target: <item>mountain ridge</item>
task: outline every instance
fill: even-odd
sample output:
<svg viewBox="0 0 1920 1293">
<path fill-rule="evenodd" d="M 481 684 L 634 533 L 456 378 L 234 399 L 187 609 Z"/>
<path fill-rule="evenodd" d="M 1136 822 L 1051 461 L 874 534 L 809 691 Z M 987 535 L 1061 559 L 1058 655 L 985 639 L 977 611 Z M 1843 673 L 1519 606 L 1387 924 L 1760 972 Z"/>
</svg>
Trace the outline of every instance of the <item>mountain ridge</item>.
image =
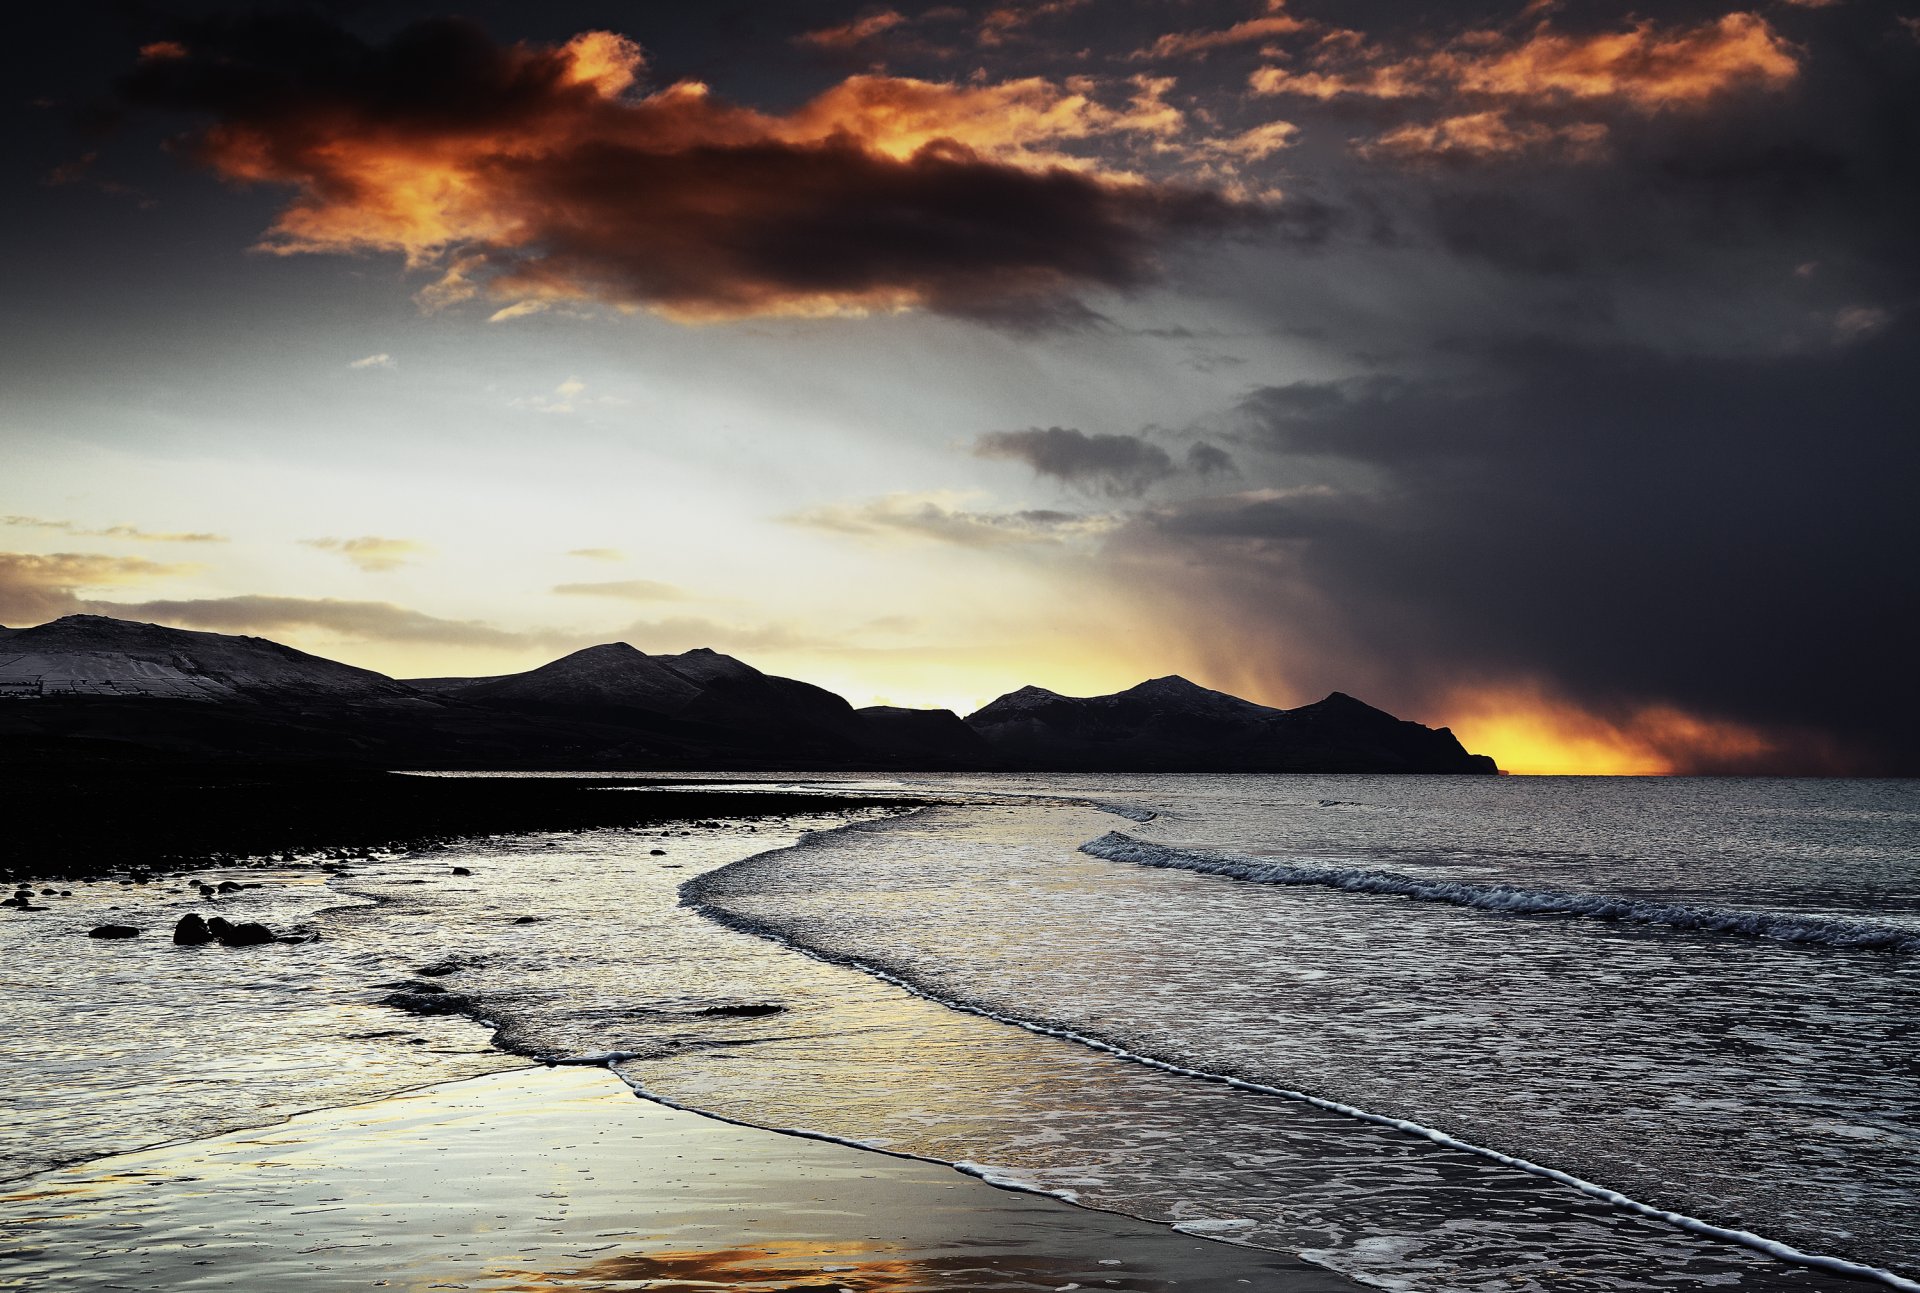
<svg viewBox="0 0 1920 1293">
<path fill-rule="evenodd" d="M 401 680 L 298 651 L 267 639 L 209 633 L 95 616 L 69 616 L 32 628 L 0 628 L 0 698 L 56 703 L 52 710 L 11 703 L 0 720 L 0 748 L 23 732 L 135 751 L 223 743 L 271 758 L 279 730 L 293 758 L 310 742 L 336 757 L 422 766 L 460 762 L 502 766 L 922 768 L 955 770 L 1494 772 L 1492 759 L 1467 753 L 1449 731 L 1402 720 L 1341 692 L 1290 711 L 1262 705 L 1169 674 L 1102 697 L 1070 697 L 1032 684 L 1010 691 L 963 718 L 951 710 L 852 705 L 824 687 L 771 674 L 709 647 L 653 656 L 621 641 L 587 647 L 518 674 Z M 152 701 L 186 703 L 163 713 Z"/>
</svg>

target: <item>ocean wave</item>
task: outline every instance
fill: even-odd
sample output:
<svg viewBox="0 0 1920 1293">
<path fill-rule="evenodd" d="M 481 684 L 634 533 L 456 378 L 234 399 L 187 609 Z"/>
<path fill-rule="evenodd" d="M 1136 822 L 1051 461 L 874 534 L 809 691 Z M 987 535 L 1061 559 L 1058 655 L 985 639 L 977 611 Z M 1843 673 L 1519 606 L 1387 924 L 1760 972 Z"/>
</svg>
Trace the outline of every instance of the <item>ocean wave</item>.
<svg viewBox="0 0 1920 1293">
<path fill-rule="evenodd" d="M 1920 931 L 1887 924 L 1792 914 L 1729 910 L 1606 895 L 1529 889 L 1518 886 L 1420 878 L 1381 870 L 1297 864 L 1204 850 L 1175 848 L 1112 832 L 1081 845 L 1080 852 L 1107 860 L 1226 876 L 1254 883 L 1328 888 L 1355 893 L 1395 896 L 1492 912 L 1555 915 L 1853 949 L 1909 953 L 1920 951 Z"/>
<path fill-rule="evenodd" d="M 1164 1060 L 1074 1028 L 1011 1014 L 928 986 L 900 969 L 805 941 L 780 925 L 730 909 L 718 901 L 723 876 L 749 863 L 794 850 L 781 848 L 692 879 L 680 887 L 682 902 L 719 924 L 764 939 L 821 962 L 855 970 L 943 1007 L 1082 1046 L 1143 1067 L 1226 1087 L 1298 1102 L 1370 1125 L 1407 1134 L 1556 1183 L 1628 1213 L 1661 1222 L 1688 1233 L 1756 1251 L 1786 1263 L 1874 1282 L 1904 1293 L 1920 1293 L 1920 1282 L 1880 1267 L 1807 1250 L 1737 1226 L 1724 1226 L 1644 1201 L 1554 1167 L 1456 1137 L 1438 1128 L 1303 1091 Z M 1005 1189 L 1049 1195 L 1088 1207 L 1076 1191 L 1043 1189 L 1005 1171 L 970 1162 L 930 1158 L 877 1143 L 848 1139 L 809 1129 L 768 1128 L 802 1138 L 833 1141 L 899 1157 L 946 1165 Z M 679 1103 L 647 1089 L 638 1077 L 608 1065 L 639 1097 L 729 1121 L 741 1121 Z M 1106 837 L 1149 849 L 1161 849 L 1115 832 Z M 1206 1230 L 1203 1237 L 1239 1243 L 1229 1234 Z M 1173 1227 L 1202 1234 L 1190 1223 Z"/>
</svg>

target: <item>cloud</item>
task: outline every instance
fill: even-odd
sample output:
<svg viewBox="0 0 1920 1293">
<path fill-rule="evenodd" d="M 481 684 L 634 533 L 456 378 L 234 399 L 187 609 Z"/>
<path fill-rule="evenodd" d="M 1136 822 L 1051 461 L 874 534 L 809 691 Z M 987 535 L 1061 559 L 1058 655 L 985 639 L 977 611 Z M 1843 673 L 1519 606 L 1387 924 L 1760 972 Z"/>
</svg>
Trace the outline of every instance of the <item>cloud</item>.
<svg viewBox="0 0 1920 1293">
<path fill-rule="evenodd" d="M 1893 313 L 1877 306 L 1851 305 L 1837 310 L 1832 316 L 1832 329 L 1835 340 L 1843 345 L 1868 336 L 1884 328 L 1893 321 Z"/>
<path fill-rule="evenodd" d="M 1145 87 L 1118 105 L 1041 78 L 956 84 L 877 75 L 852 76 L 782 114 L 727 103 L 693 81 L 640 92 L 645 63 L 638 45 L 608 32 L 587 32 L 560 46 L 500 45 L 462 21 L 430 20 L 405 28 L 384 45 L 370 44 L 314 16 L 277 15 L 186 23 L 177 35 L 184 57 L 142 61 L 120 83 L 131 103 L 214 118 L 190 143 L 191 156 L 227 180 L 292 192 L 259 246 L 275 255 L 392 253 L 439 276 L 420 296 L 427 309 L 489 295 L 502 319 L 557 301 L 597 302 L 694 321 L 773 315 L 829 315 L 920 308 L 975 318 L 1042 321 L 1071 314 L 1077 292 L 1138 287 L 1156 277 L 1161 252 L 1174 241 L 1256 227 L 1272 214 L 1208 190 L 1113 173 L 1073 148 L 1118 138 L 1159 139 L 1180 128 L 1181 115 Z M 1020 9 L 1024 23 L 1049 7 Z"/>
<path fill-rule="evenodd" d="M 1055 427 L 985 433 L 974 442 L 973 451 L 976 457 L 1023 462 L 1035 472 L 1074 487 L 1111 496 L 1136 496 L 1175 473 L 1177 469 L 1166 451 L 1136 436 L 1104 433 L 1089 434 L 1076 429 Z"/>
<path fill-rule="evenodd" d="M 1920 695 L 1910 657 L 1920 633 L 1920 516 L 1910 497 L 1920 466 L 1911 360 L 1920 327 L 1900 317 L 1850 345 L 1742 356 L 1677 356 L 1639 348 L 1584 348 L 1541 344 L 1479 353 L 1473 370 L 1455 376 L 1300 383 L 1259 390 L 1244 403 L 1235 437 L 1253 488 L 1146 508 L 1111 536 L 1104 554 L 1113 578 L 1169 601 L 1163 627 L 1217 664 L 1218 673 L 1279 696 L 1342 687 L 1408 714 L 1487 708 L 1485 697 L 1533 693 L 1652 741 L 1679 770 L 1920 772 Z"/>
<path fill-rule="evenodd" d="M 1456 55 L 1451 71 L 1459 87 L 1466 92 L 1525 99 L 1612 99 L 1649 111 L 1697 104 L 1742 87 L 1778 88 L 1794 80 L 1800 71 L 1793 49 L 1759 16 L 1737 11 L 1700 26 L 1661 28 L 1645 20 L 1624 31 L 1579 37 L 1542 29 L 1511 48 L 1497 46 L 1477 56 Z"/>
<path fill-rule="evenodd" d="M 979 29 L 979 42 L 989 47 L 1003 45 L 1026 35 L 1026 29 L 1038 21 L 1062 16 L 1085 6 L 1092 0 L 1024 0 L 1024 2 L 1003 4 L 989 10 L 982 20 Z"/>
<path fill-rule="evenodd" d="M 349 362 L 348 367 L 357 370 L 376 369 L 393 370 L 398 368 L 398 362 L 389 354 L 382 352 Z"/>
<path fill-rule="evenodd" d="M 1433 122 L 1404 124 L 1360 145 L 1359 152 L 1366 157 L 1391 157 L 1401 160 L 1489 160 L 1553 150 L 1570 160 L 1596 160 L 1604 156 L 1609 130 L 1603 123 L 1579 122 L 1557 127 L 1530 121 L 1514 121 L 1500 111 L 1490 111 L 1450 117 Z"/>
<path fill-rule="evenodd" d="M 481 622 L 448 620 L 386 602 L 249 595 L 222 598 L 124 603 L 90 603 L 92 612 L 219 632 L 269 634 L 291 630 L 316 629 L 365 640 L 469 646 L 521 647 L 547 641 L 551 635 L 517 633 L 494 628 Z"/>
<path fill-rule="evenodd" d="M 1300 132 L 1298 126 L 1290 122 L 1277 120 L 1258 125 L 1235 135 L 1204 140 L 1195 145 L 1191 151 L 1198 156 L 1212 155 L 1242 161 L 1259 161 L 1294 145 Z"/>
<path fill-rule="evenodd" d="M 339 554 L 360 570 L 371 573 L 387 572 L 405 565 L 413 558 L 430 552 L 432 548 L 413 540 L 368 535 L 344 539 L 329 537 L 301 540 L 302 545 Z"/>
<path fill-rule="evenodd" d="M 18 515 L 0 516 L 0 524 L 15 527 L 54 530 L 82 537 L 110 538 L 159 543 L 224 543 L 229 541 L 225 536 L 208 532 L 151 532 L 127 525 L 116 525 L 98 528 L 85 528 L 73 521 Z"/>
<path fill-rule="evenodd" d="M 565 555 L 572 557 L 607 562 L 617 562 L 625 559 L 625 554 L 617 549 L 602 547 L 590 547 L 570 550 Z"/>
<path fill-rule="evenodd" d="M 1305 70 L 1271 64 L 1255 70 L 1248 81 L 1255 94 L 1329 100 L 1349 97 L 1380 100 L 1437 99 L 1488 107 L 1498 103 L 1539 107 L 1602 103 L 1645 113 L 1695 107 L 1744 89 L 1778 90 L 1797 79 L 1801 70 L 1798 53 L 1760 16 L 1736 11 L 1702 24 L 1662 26 L 1643 20 L 1623 29 L 1578 35 L 1557 31 L 1543 22 L 1522 38 L 1489 31 L 1471 31 L 1436 49 L 1402 55 L 1362 41 L 1326 41 Z"/>
<path fill-rule="evenodd" d="M 79 597 L 81 590 L 135 584 L 194 571 L 194 566 L 91 553 L 0 553 L 0 623 L 17 627 L 87 611 L 90 605 Z"/>
<path fill-rule="evenodd" d="M 554 586 L 551 591 L 561 595 L 602 597 L 638 601 L 678 601 L 687 599 L 687 593 L 673 585 L 649 580 L 627 580 L 604 582 L 570 583 Z"/>
<path fill-rule="evenodd" d="M 1191 444 L 1185 457 L 1186 469 L 1200 477 L 1239 474 L 1238 464 L 1230 453 L 1212 444 L 1202 441 Z"/>
<path fill-rule="evenodd" d="M 624 406 L 629 402 L 622 397 L 611 395 L 587 396 L 587 383 L 576 377 L 570 377 L 555 386 L 550 394 L 515 398 L 509 401 L 509 406 L 516 409 L 556 415 L 569 415 L 591 408 L 614 408 Z"/>
<path fill-rule="evenodd" d="M 1203 57 L 1218 50 L 1240 45 L 1257 43 L 1299 33 L 1309 24 L 1280 11 L 1280 5 L 1271 5 L 1274 12 L 1238 23 L 1224 29 L 1163 34 L 1148 46 L 1133 53 L 1130 57 L 1135 60 L 1152 60 L 1181 57 Z"/>
<path fill-rule="evenodd" d="M 897 493 L 859 504 L 835 504 L 805 510 L 783 518 L 788 524 L 869 539 L 890 540 L 902 537 L 968 548 L 989 549 L 1037 545 L 1055 546 L 1069 540 L 1100 534 L 1115 522 L 1111 517 L 1041 509 L 1007 512 L 987 512 L 962 508 L 960 496 L 948 493 Z"/>
<path fill-rule="evenodd" d="M 908 20 L 894 9 L 882 9 L 846 23 L 803 33 L 793 38 L 796 44 L 821 50 L 844 51 L 857 49 L 870 43 L 876 37 L 906 24 Z"/>
</svg>

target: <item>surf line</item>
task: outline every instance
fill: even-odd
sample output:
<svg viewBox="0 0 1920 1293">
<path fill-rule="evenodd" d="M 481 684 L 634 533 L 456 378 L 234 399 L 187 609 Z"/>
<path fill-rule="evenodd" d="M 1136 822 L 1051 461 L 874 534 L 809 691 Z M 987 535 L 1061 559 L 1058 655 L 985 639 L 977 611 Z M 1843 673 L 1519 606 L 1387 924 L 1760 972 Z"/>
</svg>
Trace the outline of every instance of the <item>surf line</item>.
<svg viewBox="0 0 1920 1293">
<path fill-rule="evenodd" d="M 1496 913 L 1571 916 L 1635 926 L 1657 926 L 1689 931 L 1767 939 L 1795 945 L 1901 953 L 1920 951 L 1920 932 L 1904 927 L 1813 916 L 1729 910 L 1550 890 L 1533 890 L 1511 885 L 1423 879 L 1381 870 L 1304 865 L 1148 842 L 1116 831 L 1079 845 L 1078 852 L 1104 860 L 1211 875 L 1258 884 L 1295 887 L 1320 887 L 1358 894 L 1398 897 Z"/>
<path fill-rule="evenodd" d="M 1557 1169 L 1454 1137 L 1444 1131 L 1305 1092 L 1176 1064 L 1132 1051 L 1078 1031 L 1001 1014 L 985 1007 L 939 995 L 860 957 L 828 953 L 797 943 L 768 925 L 710 906 L 689 890 L 718 871 L 691 880 L 682 889 L 682 902 L 720 924 L 760 937 L 816 960 L 865 973 L 937 1005 L 1085 1047 L 1167 1073 L 1306 1104 L 1377 1126 L 1421 1137 L 1437 1145 L 1470 1154 L 1567 1187 L 1629 1213 L 1668 1224 L 1682 1231 L 1746 1248 L 1787 1263 L 1879 1283 L 1902 1293 L 1920 1293 L 1920 1283 L 1885 1269 L 1828 1255 L 1812 1253 L 1749 1231 L 1720 1226 L 1692 1216 L 1662 1208 Z M 907 1157 L 919 1156 L 798 1130 L 790 1134 L 834 1141 Z M 949 1164 L 968 1174 L 1000 1184 L 975 1165 Z M 667 1102 L 629 1082 L 642 1097 Z M 1053 1193 L 1028 1187 L 1028 1192 Z"/>
</svg>

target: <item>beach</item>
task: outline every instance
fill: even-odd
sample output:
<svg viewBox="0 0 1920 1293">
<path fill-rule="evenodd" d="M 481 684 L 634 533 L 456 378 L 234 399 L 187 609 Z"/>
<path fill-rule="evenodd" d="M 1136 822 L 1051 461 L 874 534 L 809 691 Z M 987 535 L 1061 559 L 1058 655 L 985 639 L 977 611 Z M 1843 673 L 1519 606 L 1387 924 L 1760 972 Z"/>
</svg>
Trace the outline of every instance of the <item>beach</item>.
<svg viewBox="0 0 1920 1293">
<path fill-rule="evenodd" d="M 28 1188 L 0 1196 L 0 1222 L 8 1236 L 0 1287 L 73 1290 L 438 1288 L 707 1290 L 720 1288 L 850 1290 L 1265 1289 L 1299 1293 L 1337 1293 L 1351 1284 L 1294 1258 L 1192 1238 L 1151 1224 L 995 1188 L 944 1167 L 744 1128 L 641 1100 L 605 1069 L 536 1066 L 428 1088 L 369 1103 L 299 1115 L 277 1125 L 103 1159 L 36 1178 Z"/>
<path fill-rule="evenodd" d="M 181 874 L 94 876 L 0 919 L 0 985 L 10 1005 L 0 1100 L 1 1277 L 20 1287 L 356 1287 L 953 1288 L 1372 1287 L 1464 1293 L 1651 1289 L 1661 1282 L 1769 1293 L 1898 1286 L 1912 1163 L 1882 1109 L 1900 1098 L 1910 957 L 1842 939 L 1868 913 L 1920 925 L 1886 896 L 1905 882 L 1907 787 L 1643 785 L 1631 820 L 1567 811 L 1550 839 L 1535 824 L 1589 789 L 1454 778 L 774 777 L 720 781 L 707 776 L 595 779 L 521 800 L 587 803 L 625 823 L 209 861 Z M 1787 941 L 1781 920 L 1675 922 L 1671 913 L 1731 910 L 1745 856 L 1707 849 L 1735 818 L 1798 799 L 1801 825 L 1772 821 L 1775 885 L 1808 891 L 1761 908 L 1840 941 Z M 1546 894 L 1575 887 L 1643 896 L 1644 923 L 1515 900 L 1499 911 L 1448 900 L 1461 894 Z M 281 937 L 262 946 L 176 945 L 173 923 L 196 912 L 267 925 Z M 1877 886 L 1814 891 L 1836 820 L 1848 822 L 1846 867 Z M 1160 850 L 1142 863 L 1087 850 L 1116 827 Z M 1264 856 L 1316 881 L 1275 885 Z M 141 931 L 121 940 L 88 936 L 108 922 Z M 1408 878 L 1374 893 L 1347 876 Z M 497 779 L 463 778 L 473 802 Z"/>
</svg>

